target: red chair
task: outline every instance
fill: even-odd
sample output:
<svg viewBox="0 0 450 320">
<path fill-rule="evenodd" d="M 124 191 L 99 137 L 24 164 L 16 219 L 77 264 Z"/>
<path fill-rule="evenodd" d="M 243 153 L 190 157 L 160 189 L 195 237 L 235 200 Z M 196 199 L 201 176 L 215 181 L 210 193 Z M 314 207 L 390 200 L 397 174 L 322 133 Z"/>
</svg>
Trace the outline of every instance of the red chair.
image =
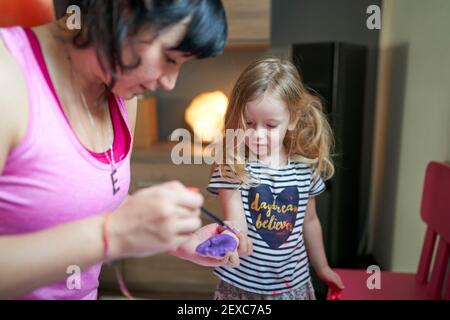
<svg viewBox="0 0 450 320">
<path fill-rule="evenodd" d="M 450 300 L 450 267 L 449 263 L 450 249 L 450 164 L 431 162 L 427 166 L 421 205 L 421 218 L 427 224 L 427 228 L 420 258 L 417 274 L 385 272 L 381 272 L 381 288 L 370 290 L 367 285 L 367 279 L 372 275 L 364 270 L 334 269 L 342 278 L 345 288 L 341 293 L 328 291 L 327 300 L 408 300 L 441 299 Z M 438 246 L 434 258 L 433 266 L 431 267 L 435 245 L 438 240 Z"/>
<path fill-rule="evenodd" d="M 54 17 L 54 13 L 53 0 L 0 0 L 0 27 L 15 26 L 17 25 L 29 27 L 47 23 L 52 21 Z"/>
</svg>

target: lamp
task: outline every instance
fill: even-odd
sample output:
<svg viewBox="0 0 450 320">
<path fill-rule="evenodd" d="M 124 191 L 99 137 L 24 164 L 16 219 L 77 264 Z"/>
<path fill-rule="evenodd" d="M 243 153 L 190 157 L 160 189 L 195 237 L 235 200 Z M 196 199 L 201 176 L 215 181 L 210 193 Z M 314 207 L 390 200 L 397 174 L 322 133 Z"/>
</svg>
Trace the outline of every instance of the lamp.
<svg viewBox="0 0 450 320">
<path fill-rule="evenodd" d="M 215 91 L 213 92 L 209 92 L 203 93 L 195 97 L 185 111 L 185 120 L 191 128 L 196 136 L 203 142 L 211 143 L 216 138 L 218 133 L 221 133 L 224 127 L 224 118 L 228 104 L 228 99 L 224 93 L 220 91 Z"/>
</svg>

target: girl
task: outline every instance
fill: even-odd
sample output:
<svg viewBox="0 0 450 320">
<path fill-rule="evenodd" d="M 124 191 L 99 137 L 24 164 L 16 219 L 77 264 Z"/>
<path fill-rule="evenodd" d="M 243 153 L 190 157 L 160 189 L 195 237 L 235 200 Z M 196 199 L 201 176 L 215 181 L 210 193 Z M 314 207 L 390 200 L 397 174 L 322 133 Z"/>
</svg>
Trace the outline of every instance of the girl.
<svg viewBox="0 0 450 320">
<path fill-rule="evenodd" d="M 314 197 L 326 190 L 323 180 L 331 178 L 334 168 L 330 158 L 330 149 L 332 142 L 331 130 L 321 110 L 320 101 L 306 90 L 296 69 L 290 62 L 274 58 L 268 58 L 253 63 L 245 69 L 238 79 L 231 94 L 229 107 L 225 117 L 224 153 L 226 157 L 225 164 L 217 165 L 208 186 L 210 192 L 219 196 L 224 215 L 229 222 L 252 240 L 254 249 L 243 252 L 238 248 L 240 259 L 240 267 L 217 267 L 215 273 L 221 280 L 215 293 L 215 299 L 315 299 L 309 272 L 309 260 L 321 279 L 334 289 L 342 289 L 343 285 L 338 275 L 329 267 L 324 250 L 321 227 L 316 213 Z M 235 144 L 229 141 L 229 130 L 244 130 L 244 135 Z M 226 229 L 225 233 L 234 235 Z"/>
</svg>

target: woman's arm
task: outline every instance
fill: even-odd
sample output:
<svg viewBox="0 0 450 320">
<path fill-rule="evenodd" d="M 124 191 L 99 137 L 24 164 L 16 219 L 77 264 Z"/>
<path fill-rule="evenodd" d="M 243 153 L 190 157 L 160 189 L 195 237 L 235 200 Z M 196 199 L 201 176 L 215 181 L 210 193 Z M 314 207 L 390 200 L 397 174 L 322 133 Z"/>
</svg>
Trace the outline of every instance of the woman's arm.
<svg viewBox="0 0 450 320">
<path fill-rule="evenodd" d="M 27 235 L 0 236 L 0 298 L 12 298 L 54 281 L 61 280 L 66 276 L 67 268 L 71 265 L 78 265 L 82 270 L 103 260 L 103 247 L 102 236 L 103 216 L 96 216 Z M 199 209 L 203 202 L 201 195 L 190 192 L 180 182 L 170 182 L 161 185 L 140 190 L 126 199 L 123 204 L 110 215 L 108 233 L 109 243 L 109 254 L 107 258 L 113 260 L 128 257 L 139 257 L 153 255 L 171 250 L 188 241 L 194 232 L 201 226 L 200 213 Z"/>
<path fill-rule="evenodd" d="M 0 35 L 0 86 L 1 90 L 0 99 L 0 174 L 1 174 L 9 152 L 22 140 L 25 135 L 28 122 L 28 101 L 26 83 L 19 66 L 7 50 Z"/>
<path fill-rule="evenodd" d="M 15 236 L 0 236 L 0 298 L 14 298 L 46 284 L 61 280 L 68 276 L 67 268 L 72 265 L 77 265 L 82 270 L 103 260 L 102 226 L 102 215 L 82 220 L 37 233 Z"/>
<path fill-rule="evenodd" d="M 25 293 L 45 284 L 60 280 L 66 276 L 67 268 L 71 265 L 78 265 L 82 270 L 86 267 L 101 261 L 103 252 L 103 245 L 101 241 L 101 217 L 99 216 L 45 231 L 26 235 L 14 236 L 0 236 L 0 298 L 11 298 Z M 9 93 L 0 95 L 0 175 L 3 170 L 7 157 L 12 148 L 19 143 L 24 132 L 21 128 L 22 124 L 18 117 L 24 116 L 26 121 L 26 113 L 21 115 L 20 100 L 17 100 L 16 108 L 12 108 L 11 91 L 5 91 Z M 0 58 L 0 70 L 11 69 L 11 65 L 5 65 Z M 0 87 L 4 88 L 5 77 L 0 75 Z M 91 244 L 86 247 L 86 243 Z"/>
<path fill-rule="evenodd" d="M 47 283 L 62 279 L 66 276 L 67 266 L 75 264 L 82 268 L 100 261 L 102 257 L 102 250 L 101 235 L 99 227 L 101 217 L 93 218 L 66 225 L 50 230 L 27 235 L 13 236 L 0 236 L 0 298 L 14 297 Z M 2 90 L 0 97 L 0 176 L 3 171 L 5 163 L 10 152 L 22 139 L 26 131 L 28 118 L 26 86 L 20 69 L 7 50 L 0 37 L 0 86 Z M 73 238 L 69 236 L 74 234 L 78 235 Z M 85 246 L 85 242 L 91 245 Z"/>
<path fill-rule="evenodd" d="M 341 280 L 337 274 L 329 267 L 324 248 L 321 225 L 317 215 L 314 197 L 310 197 L 307 205 L 303 228 L 305 244 L 311 263 L 318 276 L 330 286 L 340 288 L 338 289 L 343 289 L 343 285 Z"/>
</svg>

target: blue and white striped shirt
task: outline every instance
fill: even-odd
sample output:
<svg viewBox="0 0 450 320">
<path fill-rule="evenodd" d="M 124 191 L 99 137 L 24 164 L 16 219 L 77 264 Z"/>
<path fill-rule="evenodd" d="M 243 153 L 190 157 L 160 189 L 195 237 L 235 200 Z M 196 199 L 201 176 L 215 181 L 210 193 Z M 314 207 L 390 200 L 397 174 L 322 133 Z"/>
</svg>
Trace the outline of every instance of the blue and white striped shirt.
<svg viewBox="0 0 450 320">
<path fill-rule="evenodd" d="M 251 256 L 240 258 L 240 264 L 239 268 L 221 267 L 216 268 L 214 273 L 224 281 L 244 290 L 262 294 L 278 294 L 298 288 L 308 282 L 310 278 L 308 259 L 303 237 L 303 223 L 309 196 L 317 196 L 325 190 L 325 184 L 318 174 L 312 170 L 310 165 L 302 162 L 292 161 L 283 168 L 271 168 L 259 162 L 250 162 L 245 166 L 253 181 L 259 181 L 258 185 L 245 185 L 235 179 L 221 177 L 217 167 L 212 175 L 208 188 L 209 193 L 218 195 L 217 189 L 239 189 L 248 226 L 248 235 L 253 242 L 254 251 Z"/>
</svg>

